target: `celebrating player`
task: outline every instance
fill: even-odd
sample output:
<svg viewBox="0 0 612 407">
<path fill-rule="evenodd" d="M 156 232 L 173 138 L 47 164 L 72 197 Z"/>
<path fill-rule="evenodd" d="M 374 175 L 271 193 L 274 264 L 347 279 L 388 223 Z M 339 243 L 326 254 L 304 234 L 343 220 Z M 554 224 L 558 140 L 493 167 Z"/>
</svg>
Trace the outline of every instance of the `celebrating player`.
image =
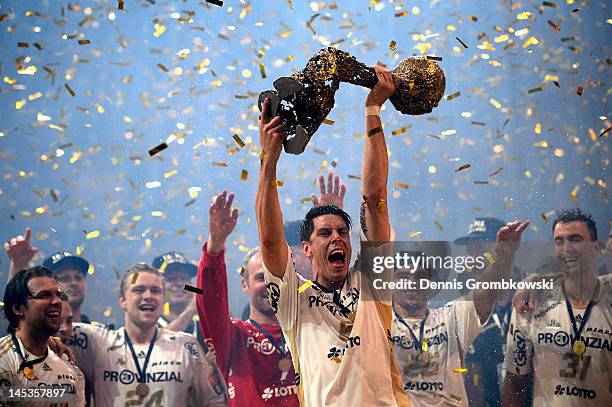
<svg viewBox="0 0 612 407">
<path fill-rule="evenodd" d="M 538 303 L 533 311 L 523 314 L 513 311 L 507 342 L 505 362 L 506 375 L 502 391 L 502 404 L 506 406 L 525 405 L 525 391 L 528 375 L 533 374 L 532 405 L 577 406 L 603 406 L 612 405 L 612 396 L 610 385 L 612 378 L 612 347 L 609 334 L 612 329 L 612 289 L 609 278 L 596 276 L 596 257 L 602 252 L 597 240 L 597 226 L 589 214 L 579 209 L 561 211 L 552 224 L 555 260 L 562 273 L 562 281 Z"/>
<path fill-rule="evenodd" d="M 127 270 L 120 287 L 119 305 L 125 312 L 125 326 L 115 331 L 84 324 L 75 324 L 72 347 L 76 355 L 77 363 L 94 389 L 94 402 L 97 407 L 125 405 L 149 405 L 182 406 L 188 405 L 225 406 L 225 390 L 215 365 L 203 352 L 193 336 L 187 333 L 170 331 L 158 327 L 157 322 L 162 312 L 164 301 L 164 281 L 158 270 L 142 262 L 133 266 Z"/>
<path fill-rule="evenodd" d="M 394 300 L 393 340 L 396 359 L 405 381 L 404 387 L 413 406 L 442 405 L 468 405 L 468 399 L 464 384 L 465 356 L 472 342 L 486 324 L 493 310 L 499 294 L 497 290 L 477 290 L 464 297 L 446 304 L 440 308 L 432 308 L 428 306 L 430 290 L 418 289 L 421 280 L 444 280 L 440 277 L 441 271 L 430 268 L 425 269 L 420 266 L 416 269 L 402 269 L 396 273 L 396 279 L 407 279 L 415 281 L 417 290 L 395 291 Z M 511 257 L 518 248 L 522 233 L 530 223 L 515 221 L 506 225 L 497 231 L 495 244 L 492 249 L 494 262 L 481 276 L 482 281 L 498 281 L 511 276 Z M 417 257 L 422 255 L 446 257 L 448 248 L 441 242 L 425 242 L 418 244 L 419 250 L 408 254 Z"/>
<path fill-rule="evenodd" d="M 302 249 L 312 262 L 313 281 L 308 282 L 296 273 L 283 230 L 283 222 L 277 190 L 277 164 L 287 132 L 280 117 L 268 118 L 269 101 L 265 100 L 260 121 L 260 140 L 262 151 L 262 161 L 256 203 L 256 211 L 263 264 L 270 302 L 292 352 L 300 402 L 305 405 L 370 405 L 401 406 L 410 405 L 401 385 L 401 379 L 393 358 L 393 351 L 387 336 L 391 328 L 391 307 L 389 303 L 359 300 L 364 293 L 374 299 L 372 289 L 354 268 L 349 271 L 351 257 L 350 218 L 344 211 L 334 206 L 326 205 L 313 208 L 307 214 L 302 227 Z M 366 137 L 362 170 L 362 192 L 364 196 L 364 222 L 362 228 L 368 239 L 374 241 L 389 241 L 390 229 L 386 204 L 388 163 L 387 150 L 379 116 L 380 107 L 394 91 L 401 81 L 389 71 L 375 66 L 378 81 L 366 99 Z"/>
<path fill-rule="evenodd" d="M 0 339 L 0 385 L 4 392 L 3 398 L 13 401 L 26 401 L 25 397 L 40 397 L 49 402 L 56 401 L 72 406 L 85 406 L 84 388 L 85 384 L 83 374 L 78 368 L 49 349 L 48 344 L 51 336 L 59 330 L 62 311 L 62 299 L 65 295 L 61 290 L 56 276 L 47 268 L 39 266 L 18 271 L 11 279 L 6 288 L 4 298 L 4 313 L 9 322 L 8 335 Z M 13 392 L 18 389 L 32 390 L 32 392 Z"/>
</svg>

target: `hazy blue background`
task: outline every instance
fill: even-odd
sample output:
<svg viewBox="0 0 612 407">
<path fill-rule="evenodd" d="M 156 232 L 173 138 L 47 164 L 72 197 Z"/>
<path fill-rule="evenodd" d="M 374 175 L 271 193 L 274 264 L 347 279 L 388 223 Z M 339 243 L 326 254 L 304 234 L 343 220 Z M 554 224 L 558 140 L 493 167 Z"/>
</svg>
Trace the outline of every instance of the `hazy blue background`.
<svg viewBox="0 0 612 407">
<path fill-rule="evenodd" d="M 452 240 L 464 233 L 475 216 L 496 216 L 504 220 L 530 218 L 533 224 L 524 238 L 546 240 L 551 234 L 541 215 L 559 208 L 581 206 L 594 214 L 605 239 L 611 217 L 609 198 L 609 134 L 599 137 L 609 124 L 611 12 L 605 2 L 554 1 L 555 7 L 532 1 L 420 1 L 388 2 L 226 1 L 222 8 L 197 1 L 126 0 L 124 11 L 117 10 L 117 1 L 0 1 L 0 20 L 0 204 L 1 240 L 8 240 L 30 226 L 35 230 L 34 243 L 45 256 L 62 248 L 74 252 L 79 245 L 94 267 L 83 311 L 98 320 L 121 319 L 116 299 L 117 277 L 133 262 L 146 261 L 167 250 L 181 251 L 195 261 L 207 236 L 207 213 L 212 196 L 225 188 L 235 191 L 241 214 L 227 251 L 232 313 L 239 313 L 246 301 L 239 287 L 237 269 L 246 250 L 257 245 L 254 205 L 259 160 L 256 97 L 276 79 L 302 68 L 315 51 L 331 44 L 351 53 L 367 65 L 380 61 L 392 67 L 408 55 L 440 55 L 447 78 L 446 96 L 461 91 L 460 97 L 443 101 L 431 115 L 412 117 L 398 114 L 389 103 L 382 115 L 390 150 L 389 205 L 398 239 Z M 347 176 L 360 174 L 365 89 L 344 84 L 336 95 L 336 106 L 328 117 L 336 123 L 322 126 L 303 155 L 282 157 L 279 169 L 281 199 L 286 220 L 301 218 L 311 203 L 299 201 L 319 189 L 313 182 L 319 173 L 332 167 L 348 185 L 346 208 L 356 218 L 360 199 L 359 181 Z M 169 148 L 150 159 L 147 151 L 170 137 Z M 228 156 L 236 132 L 248 145 Z M 8 261 L 3 254 L 0 266 L 5 280 Z M 98 230 L 99 237 L 87 239 L 85 233 Z M 240 181 L 241 170 L 248 170 L 248 181 Z M 392 131 L 406 127 L 406 132 L 392 137 Z M 63 85 L 67 83 L 77 96 L 72 97 Z M 260 64 L 264 65 L 267 78 L 261 78 Z M 396 42 L 396 53 L 388 49 L 392 40 Z M 464 163 L 472 168 L 454 173 Z M 523 45 L 533 36 L 538 43 Z M 161 187 L 146 187 L 157 180 Z M 560 26 L 558 32 L 547 21 Z"/>
</svg>

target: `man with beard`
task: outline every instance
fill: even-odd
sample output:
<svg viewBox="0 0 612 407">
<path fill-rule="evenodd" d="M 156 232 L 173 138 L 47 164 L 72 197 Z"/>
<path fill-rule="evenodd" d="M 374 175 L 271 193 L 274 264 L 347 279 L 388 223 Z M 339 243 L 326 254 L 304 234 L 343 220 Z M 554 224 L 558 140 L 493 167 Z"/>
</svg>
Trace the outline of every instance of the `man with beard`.
<svg viewBox="0 0 612 407">
<path fill-rule="evenodd" d="M 596 275 L 596 261 L 601 252 L 601 247 L 597 239 L 597 225 L 589 214 L 579 209 L 559 211 L 552 225 L 555 262 L 562 275 L 561 280 L 552 290 L 543 294 L 534 309 L 524 314 L 513 311 L 510 324 L 505 362 L 506 375 L 502 391 L 502 406 L 540 405 L 571 406 L 612 406 L 612 394 L 609 389 L 612 378 L 612 344 L 609 339 L 612 328 L 612 288 L 609 277 Z M 527 377 L 533 375 L 532 401 L 526 398 Z"/>
<path fill-rule="evenodd" d="M 48 405 L 52 402 L 73 406 L 85 406 L 83 375 L 79 369 L 50 350 L 48 346 L 50 338 L 60 327 L 63 293 L 55 275 L 47 268 L 39 266 L 19 271 L 11 278 L 5 290 L 4 301 L 4 314 L 9 322 L 8 335 L 0 339 L 0 388 L 3 392 L 3 399 L 19 403 L 28 400 L 29 405 Z"/>
<path fill-rule="evenodd" d="M 432 267 L 424 268 L 420 265 L 415 269 L 401 269 L 396 272 L 396 280 L 412 280 L 415 284 L 415 290 L 396 290 L 393 297 L 394 313 L 392 336 L 396 360 L 404 379 L 404 390 L 408 393 L 412 406 L 455 406 L 468 405 L 472 400 L 467 397 L 463 376 L 465 372 L 465 355 L 471 344 L 487 323 L 495 305 L 499 293 L 494 290 L 476 290 L 439 308 L 433 308 L 429 306 L 430 297 L 434 291 L 430 289 L 421 289 L 421 282 L 426 280 L 439 282 L 445 280 L 443 271 Z M 503 226 L 497 231 L 495 244 L 491 244 L 490 254 L 495 261 L 480 275 L 480 280 L 490 282 L 510 278 L 511 264 L 510 260 L 517 249 L 523 232 L 529 223 L 516 221 Z M 428 256 L 446 258 L 448 254 L 448 246 L 443 242 L 416 242 L 417 250 L 406 252 L 409 257 L 419 258 L 424 254 Z"/>
<path fill-rule="evenodd" d="M 83 324 L 75 324 L 72 348 L 76 356 L 78 366 L 82 369 L 93 391 L 95 407 L 107 407 L 123 405 L 149 405 L 182 406 L 188 405 L 225 406 L 225 390 L 215 365 L 203 352 L 193 336 L 186 333 L 169 331 L 158 327 L 157 322 L 161 315 L 164 302 L 164 281 L 158 270 L 147 264 L 141 263 L 128 268 L 120 286 L 119 305 L 125 312 L 125 327 L 115 330 L 108 330 L 101 327 Z"/>
<path fill-rule="evenodd" d="M 260 121 L 261 167 L 256 202 L 256 212 L 265 279 L 272 308 L 275 312 L 293 356 L 298 396 L 302 405 L 351 406 L 371 405 L 406 406 L 410 403 L 402 388 L 401 378 L 393 357 L 393 351 L 389 341 L 392 312 L 390 301 L 378 301 L 368 276 L 349 268 L 351 257 L 350 218 L 342 209 L 329 205 L 315 207 L 307 213 L 301 228 L 302 251 L 311 259 L 313 280 L 307 281 L 296 273 L 284 234 L 282 214 L 277 189 L 277 165 L 287 132 L 281 117 L 268 117 L 270 103 L 267 98 L 263 104 Z M 380 107 L 393 93 L 402 81 L 390 72 L 375 66 L 378 81 L 366 99 L 366 132 L 364 154 L 362 162 L 362 193 L 364 197 L 362 230 L 369 241 L 389 242 L 390 232 L 387 204 L 388 155 L 380 118 Z M 370 298 L 360 300 L 360 295 Z"/>
</svg>

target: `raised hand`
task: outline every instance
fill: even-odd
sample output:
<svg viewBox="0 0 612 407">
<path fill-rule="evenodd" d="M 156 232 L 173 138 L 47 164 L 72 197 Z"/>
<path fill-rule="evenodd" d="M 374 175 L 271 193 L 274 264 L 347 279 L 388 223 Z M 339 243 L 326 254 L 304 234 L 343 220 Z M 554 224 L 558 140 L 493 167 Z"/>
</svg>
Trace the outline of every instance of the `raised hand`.
<svg viewBox="0 0 612 407">
<path fill-rule="evenodd" d="M 524 230 L 528 227 L 530 222 L 529 220 L 522 222 L 517 220 L 506 225 L 499 230 L 496 235 L 495 251 L 497 255 L 504 257 L 508 257 L 513 255 L 517 251 L 520 246 L 521 237 Z"/>
<path fill-rule="evenodd" d="M 4 248 L 7 255 L 17 269 L 18 270 L 26 267 L 30 261 L 39 250 L 35 247 L 31 246 L 32 229 L 28 227 L 25 231 L 25 236 L 20 235 L 11 239 L 10 241 L 4 243 Z"/>
<path fill-rule="evenodd" d="M 333 205 L 339 208 L 343 209 L 343 202 L 346 191 L 346 186 L 343 182 L 341 186 L 340 184 L 339 176 L 334 176 L 333 172 L 329 172 L 327 179 L 327 188 L 325 183 L 325 179 L 323 175 L 319 175 L 320 196 L 318 199 L 316 195 L 311 195 L 312 202 L 314 207 L 325 205 Z"/>
<path fill-rule="evenodd" d="M 232 208 L 232 204 L 234 199 L 234 194 L 230 193 L 228 197 L 226 189 L 216 197 L 209 209 L 209 227 L 208 252 L 215 253 L 221 251 L 227 238 L 232 232 L 236 225 L 238 217 L 238 208 Z"/>
<path fill-rule="evenodd" d="M 262 151 L 262 162 L 270 162 L 275 164 L 278 160 L 283 146 L 283 142 L 288 135 L 285 125 L 280 116 L 276 116 L 273 118 L 269 118 L 270 101 L 267 97 L 262 104 L 262 110 L 259 119 L 259 126 L 260 144 Z"/>
<path fill-rule="evenodd" d="M 395 91 L 402 81 L 400 77 L 393 73 L 379 66 L 375 65 L 374 68 L 378 80 L 375 86 L 371 90 L 366 99 L 366 106 L 381 106 Z"/>
</svg>

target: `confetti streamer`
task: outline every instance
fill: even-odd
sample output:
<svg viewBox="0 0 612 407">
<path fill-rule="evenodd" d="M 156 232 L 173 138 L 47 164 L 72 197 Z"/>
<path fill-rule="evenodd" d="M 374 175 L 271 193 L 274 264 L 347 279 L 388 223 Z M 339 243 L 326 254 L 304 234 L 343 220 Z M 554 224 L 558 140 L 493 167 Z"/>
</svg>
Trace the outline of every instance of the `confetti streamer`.
<svg viewBox="0 0 612 407">
<path fill-rule="evenodd" d="M 469 168 L 472 166 L 469 164 L 465 164 L 454 170 L 455 174 L 456 173 Z"/>
<path fill-rule="evenodd" d="M 169 302 L 165 302 L 163 312 L 164 316 L 169 316 L 170 314 L 170 304 Z"/>
<path fill-rule="evenodd" d="M 187 291 L 192 292 L 196 294 L 203 294 L 203 290 L 199 288 L 191 286 L 192 285 L 184 285 L 184 289 Z"/>
<path fill-rule="evenodd" d="M 536 93 L 537 92 L 542 91 L 542 87 L 540 86 L 533 88 L 528 90 L 528 94 Z"/>
<path fill-rule="evenodd" d="M 409 189 L 409 185 L 401 182 L 399 181 L 395 181 L 394 184 L 395 186 L 405 189 Z"/>
<path fill-rule="evenodd" d="M 261 63 L 259 65 L 260 72 L 262 79 L 264 79 L 266 78 L 266 74 L 264 65 L 265 64 Z"/>
<path fill-rule="evenodd" d="M 367 136 L 370 137 L 374 135 L 383 131 L 381 127 L 375 127 L 367 132 Z"/>
<path fill-rule="evenodd" d="M 276 187 L 280 187 L 284 186 L 284 182 L 279 180 L 272 180 L 272 186 Z"/>
<path fill-rule="evenodd" d="M 392 51 L 396 51 L 396 42 L 393 40 L 390 42 L 389 49 Z"/>
<path fill-rule="evenodd" d="M 444 229 L 441 223 L 436 220 L 435 219 L 434 223 L 438 228 L 441 231 L 445 230 Z"/>
<path fill-rule="evenodd" d="M 313 285 L 313 281 L 312 280 L 308 280 L 308 281 L 301 285 L 298 289 L 298 293 L 300 294 L 304 292 L 307 288 Z"/>
<path fill-rule="evenodd" d="M 547 21 L 550 26 L 557 31 L 560 31 L 560 26 L 559 26 L 552 21 L 550 20 Z"/>
<path fill-rule="evenodd" d="M 455 37 L 458 42 L 466 49 L 468 49 L 468 47 L 459 37 Z"/>
<path fill-rule="evenodd" d="M 308 202 L 312 201 L 312 197 L 307 197 L 300 199 L 300 204 L 306 204 L 304 203 Z"/>
<path fill-rule="evenodd" d="M 91 44 L 90 40 L 86 39 L 82 40 L 78 40 L 78 44 L 81 45 L 86 45 Z"/>
<path fill-rule="evenodd" d="M 29 46 L 30 45 L 26 42 L 18 42 L 17 45 L 18 47 L 23 48 L 28 48 Z"/>
<path fill-rule="evenodd" d="M 157 65 L 160 70 L 166 73 L 169 72 L 168 68 L 166 68 L 163 64 L 159 63 Z"/>
<path fill-rule="evenodd" d="M 446 95 L 446 100 L 450 101 L 460 96 L 461 95 L 460 91 L 458 91 L 456 92 L 451 94 L 447 96 Z"/>
<path fill-rule="evenodd" d="M 392 136 L 394 136 L 406 133 L 408 129 L 408 127 L 405 127 L 392 131 Z"/>
<path fill-rule="evenodd" d="M 396 17 L 402 17 L 410 15 L 408 11 L 401 11 L 403 12 L 398 12 L 393 15 Z"/>
<path fill-rule="evenodd" d="M 498 175 L 503 169 L 503 167 L 501 167 L 499 168 L 492 173 L 488 175 L 491 177 Z"/>
<path fill-rule="evenodd" d="M 557 8 L 557 5 L 555 3 L 548 1 L 543 1 L 543 6 L 547 7 L 556 8 Z"/>
<path fill-rule="evenodd" d="M 429 60 L 442 61 L 443 59 L 442 57 L 436 56 L 429 56 L 429 54 L 426 58 Z"/>
<path fill-rule="evenodd" d="M 456 368 L 452 370 L 455 372 L 458 373 L 465 373 L 469 370 L 466 368 Z"/>
<path fill-rule="evenodd" d="M 485 252 L 484 255 L 488 262 L 492 265 L 496 263 L 496 261 L 492 254 L 489 252 Z"/>
<path fill-rule="evenodd" d="M 600 137 L 601 137 L 607 133 L 611 130 L 612 130 L 612 126 L 610 127 L 609 127 L 602 132 L 599 136 Z"/>
<path fill-rule="evenodd" d="M 361 176 L 353 175 L 350 174 L 346 176 L 350 179 L 361 180 Z"/>
<path fill-rule="evenodd" d="M 75 93 L 72 89 L 68 84 L 64 84 L 65 89 L 67 90 L 72 97 L 75 97 Z"/>
<path fill-rule="evenodd" d="M 240 179 L 243 181 L 247 181 L 248 177 L 248 171 L 244 169 L 242 171 L 241 169 L 241 174 Z"/>
<path fill-rule="evenodd" d="M 133 285 L 136 283 L 138 277 L 138 273 L 136 271 L 132 276 L 131 281 L 130 279 L 130 284 Z"/>
<path fill-rule="evenodd" d="M 149 150 L 148 152 L 151 157 L 168 148 L 168 146 L 165 142 Z"/>
<path fill-rule="evenodd" d="M 212 166 L 221 167 L 229 167 L 229 165 L 227 163 L 223 162 L 216 161 L 212 163 L 214 165 Z"/>
<path fill-rule="evenodd" d="M 234 133 L 233 138 L 236 142 L 241 148 L 245 146 L 245 144 L 243 140 L 236 134 L 235 135 Z"/>
<path fill-rule="evenodd" d="M 335 122 L 332 120 L 327 119 L 323 119 L 322 123 L 325 124 L 329 125 L 333 125 Z"/>
<path fill-rule="evenodd" d="M 223 5 L 223 1 L 217 0 L 206 0 L 206 2 L 217 6 L 222 7 Z"/>
</svg>

